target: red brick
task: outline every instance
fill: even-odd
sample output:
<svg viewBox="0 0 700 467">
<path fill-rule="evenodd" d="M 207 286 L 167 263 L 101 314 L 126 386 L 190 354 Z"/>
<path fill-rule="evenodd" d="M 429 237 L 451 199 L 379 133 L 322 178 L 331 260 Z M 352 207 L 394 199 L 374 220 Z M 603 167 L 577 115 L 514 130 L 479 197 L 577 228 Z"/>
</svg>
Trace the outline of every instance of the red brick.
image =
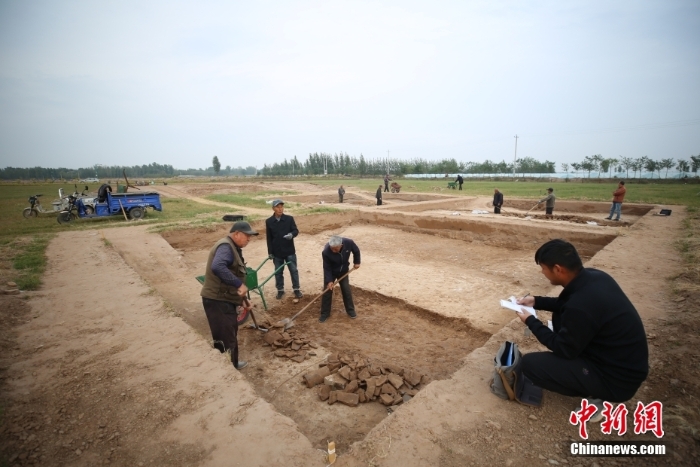
<svg viewBox="0 0 700 467">
<path fill-rule="evenodd" d="M 389 374 L 387 378 L 388 380 L 391 384 L 393 386 L 397 389 L 403 385 L 403 379 L 399 376 L 397 374 L 391 373 L 393 374 Z"/>
<path fill-rule="evenodd" d="M 331 387 L 327 385 L 323 384 L 325 385 L 320 385 L 317 390 L 317 392 L 321 401 L 325 401 L 328 400 L 331 391 Z"/>
<path fill-rule="evenodd" d="M 352 380 L 345 386 L 344 391 L 347 392 L 354 392 L 358 389 L 359 385 L 357 380 Z"/>
<path fill-rule="evenodd" d="M 387 394 L 381 394 L 380 398 L 380 402 L 383 404 L 388 406 L 393 404 L 393 397 L 392 397 Z"/>
<path fill-rule="evenodd" d="M 395 389 L 391 384 L 387 383 L 381 387 L 381 393 L 384 394 L 388 394 L 394 397 L 397 393 L 396 389 Z"/>
<path fill-rule="evenodd" d="M 330 374 L 327 365 L 326 367 L 322 367 L 318 369 L 308 373 L 304 375 L 304 379 L 308 388 L 313 387 L 324 382 L 324 378 Z"/>
</svg>

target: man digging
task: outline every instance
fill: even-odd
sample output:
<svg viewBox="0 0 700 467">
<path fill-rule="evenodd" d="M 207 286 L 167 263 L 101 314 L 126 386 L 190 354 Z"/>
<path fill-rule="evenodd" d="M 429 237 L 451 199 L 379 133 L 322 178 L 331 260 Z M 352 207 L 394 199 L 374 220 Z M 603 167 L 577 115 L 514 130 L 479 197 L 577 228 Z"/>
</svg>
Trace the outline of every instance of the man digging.
<svg viewBox="0 0 700 467">
<path fill-rule="evenodd" d="M 351 253 L 353 257 L 353 268 L 358 269 L 361 263 L 360 250 L 353 240 L 337 236 L 332 236 L 324 248 L 322 252 L 324 279 L 324 288 L 329 291 L 322 295 L 320 323 L 325 322 L 330 316 L 332 301 L 332 291 L 335 281 L 341 277 L 345 276 L 339 283 L 346 312 L 350 318 L 355 319 L 357 315 L 355 311 L 349 279 L 346 275 L 350 270 L 349 263 Z"/>
</svg>

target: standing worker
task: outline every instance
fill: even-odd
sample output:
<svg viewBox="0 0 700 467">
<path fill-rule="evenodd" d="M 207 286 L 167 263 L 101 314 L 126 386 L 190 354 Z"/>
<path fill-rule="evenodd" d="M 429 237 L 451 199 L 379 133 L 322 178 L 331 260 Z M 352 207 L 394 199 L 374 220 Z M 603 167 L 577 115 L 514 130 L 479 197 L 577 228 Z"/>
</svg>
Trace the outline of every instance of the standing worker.
<svg viewBox="0 0 700 467">
<path fill-rule="evenodd" d="M 349 272 L 349 260 L 351 252 L 353 257 L 353 265 L 354 269 L 358 269 L 361 263 L 360 250 L 353 240 L 337 236 L 332 236 L 324 248 L 322 252 L 324 283 L 324 289 L 331 291 L 322 295 L 320 322 L 323 323 L 329 318 L 331 310 L 334 281 Z M 355 310 L 349 281 L 349 277 L 345 276 L 339 283 L 346 312 L 351 319 L 355 319 L 357 315 Z"/>
<path fill-rule="evenodd" d="M 621 180 L 618 184 L 618 188 L 613 192 L 613 199 L 612 204 L 609 215 L 606 219 L 610 221 L 615 213 L 616 215 L 615 221 L 620 221 L 621 215 L 621 210 L 622 204 L 626 193 L 625 182 Z"/>
<path fill-rule="evenodd" d="M 379 185 L 378 189 L 375 196 L 377 200 L 377 206 L 383 205 L 382 204 L 382 185 Z"/>
<path fill-rule="evenodd" d="M 230 351 L 231 361 L 235 368 L 240 370 L 247 366 L 247 362 L 238 360 L 238 346 L 237 339 L 238 321 L 237 314 L 239 305 L 250 307 L 249 301 L 245 298 L 248 290 L 245 284 L 246 274 L 246 265 L 241 251 L 249 242 L 251 236 L 257 236 L 258 232 L 254 231 L 248 222 L 238 221 L 232 227 L 229 235 L 215 243 L 209 253 L 205 273 L 205 281 L 201 291 L 202 301 L 214 342 L 214 347 L 223 353 Z"/>
<path fill-rule="evenodd" d="M 548 188 L 547 191 L 548 192 L 547 196 L 539 201 L 537 205 L 539 206 L 542 202 L 546 202 L 545 206 L 546 210 L 546 218 L 553 218 L 553 211 L 555 203 L 555 196 L 553 193 L 553 188 Z"/>
<path fill-rule="evenodd" d="M 386 173 L 384 179 L 384 190 L 385 192 L 389 192 L 389 181 L 391 180 L 388 173 Z"/>
<path fill-rule="evenodd" d="M 496 188 L 495 187 L 493 200 L 494 212 L 496 214 L 500 214 L 501 208 L 503 204 L 503 194 Z"/>
<path fill-rule="evenodd" d="M 275 275 L 275 283 L 277 291 L 277 300 L 281 299 L 285 293 L 284 286 L 283 266 L 286 261 L 289 270 L 295 297 L 299 298 L 303 297 L 300 287 L 297 260 L 295 252 L 294 239 L 299 233 L 293 217 L 288 215 L 284 214 L 284 201 L 277 199 L 272 202 L 274 214 L 266 220 L 266 226 L 267 246 L 269 258 L 273 260 L 274 266 L 277 271 Z"/>
<path fill-rule="evenodd" d="M 342 185 L 341 185 L 338 190 L 339 202 L 342 203 L 343 203 L 343 199 L 345 192 L 345 190 Z"/>
<path fill-rule="evenodd" d="M 462 186 L 464 182 L 464 180 L 460 173 L 458 175 L 456 181 L 457 182 L 459 186 L 459 190 L 461 191 L 462 190 Z"/>
</svg>

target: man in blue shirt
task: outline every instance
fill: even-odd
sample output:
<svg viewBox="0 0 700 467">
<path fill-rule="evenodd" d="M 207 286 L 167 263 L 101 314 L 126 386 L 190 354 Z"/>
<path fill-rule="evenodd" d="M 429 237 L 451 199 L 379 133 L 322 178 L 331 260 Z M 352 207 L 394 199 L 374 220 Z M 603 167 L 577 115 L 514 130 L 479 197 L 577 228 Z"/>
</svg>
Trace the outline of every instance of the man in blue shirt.
<svg viewBox="0 0 700 467">
<path fill-rule="evenodd" d="M 296 298 L 301 298 L 303 295 L 300 289 L 299 277 L 294 243 L 294 239 L 299 233 L 293 217 L 288 215 L 284 214 L 284 201 L 277 199 L 272 202 L 274 214 L 266 220 L 267 247 L 269 256 L 273 261 L 276 270 L 286 262 L 290 273 L 294 294 Z M 277 291 L 277 299 L 281 299 L 285 293 L 284 288 L 284 275 L 283 277 L 284 266 L 275 274 L 275 283 Z"/>
</svg>

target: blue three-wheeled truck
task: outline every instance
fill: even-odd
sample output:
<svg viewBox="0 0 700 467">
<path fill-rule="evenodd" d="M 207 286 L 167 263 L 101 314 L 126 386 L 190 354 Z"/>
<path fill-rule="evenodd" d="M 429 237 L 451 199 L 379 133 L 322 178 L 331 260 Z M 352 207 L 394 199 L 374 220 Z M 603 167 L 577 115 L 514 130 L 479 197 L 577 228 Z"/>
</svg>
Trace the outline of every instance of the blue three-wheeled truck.
<svg viewBox="0 0 700 467">
<path fill-rule="evenodd" d="M 79 218 L 82 219 L 111 216 L 122 215 L 130 219 L 142 219 L 145 215 L 146 209 L 150 207 L 158 211 L 162 211 L 159 193 L 154 192 L 138 193 L 122 193 L 112 194 L 111 191 L 100 189 L 98 196 L 97 201 L 94 205 L 94 211 L 86 207 L 82 199 L 71 195 L 68 200 L 68 207 L 60 212 L 57 217 L 59 223 L 67 223 Z"/>
</svg>

